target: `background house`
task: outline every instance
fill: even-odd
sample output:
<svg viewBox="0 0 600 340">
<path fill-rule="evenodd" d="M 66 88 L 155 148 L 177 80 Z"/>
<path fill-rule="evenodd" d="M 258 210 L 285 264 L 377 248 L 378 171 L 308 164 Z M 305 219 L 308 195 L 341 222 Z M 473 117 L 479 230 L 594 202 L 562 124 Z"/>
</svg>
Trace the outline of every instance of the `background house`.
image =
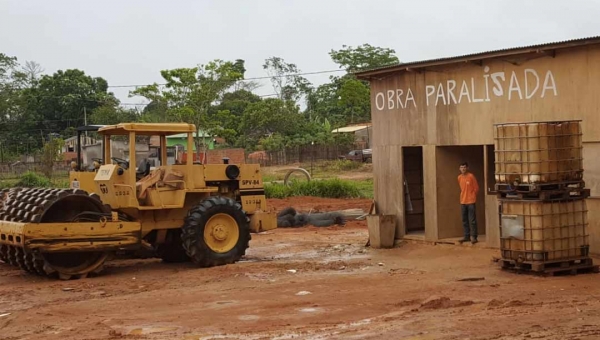
<svg viewBox="0 0 600 340">
<path fill-rule="evenodd" d="M 364 123 L 351 125 L 334 129 L 331 133 L 337 133 L 354 134 L 354 139 L 355 147 L 358 149 L 366 149 L 371 148 L 371 140 L 373 135 L 372 128 L 372 123 Z"/>
</svg>

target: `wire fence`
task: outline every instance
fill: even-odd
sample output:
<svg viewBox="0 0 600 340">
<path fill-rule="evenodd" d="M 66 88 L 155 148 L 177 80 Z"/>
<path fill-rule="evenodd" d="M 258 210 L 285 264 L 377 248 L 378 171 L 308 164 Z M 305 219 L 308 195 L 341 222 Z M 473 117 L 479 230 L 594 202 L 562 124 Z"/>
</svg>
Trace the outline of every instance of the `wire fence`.
<svg viewBox="0 0 600 340">
<path fill-rule="evenodd" d="M 0 163 L 0 179 L 16 179 L 21 177 L 24 173 L 29 172 L 34 172 L 40 174 L 42 173 L 43 166 L 41 162 L 15 162 L 11 163 Z M 53 177 L 67 177 L 71 167 L 63 162 L 56 162 L 53 167 Z"/>
<path fill-rule="evenodd" d="M 270 151 L 260 151 L 244 154 L 244 149 L 209 150 L 215 154 L 212 163 L 221 163 L 221 158 L 227 156 L 233 164 L 246 162 L 247 163 L 259 164 L 262 166 L 274 166 L 334 160 L 343 158 L 352 150 L 362 149 L 363 145 L 351 145 L 308 145 L 285 148 L 280 150 Z M 5 179 L 17 179 L 28 171 L 42 174 L 43 162 L 35 161 L 28 162 L 22 161 L 0 163 L 0 180 Z M 53 172 L 53 177 L 67 177 L 71 168 L 68 162 L 63 161 L 54 163 Z"/>
<path fill-rule="evenodd" d="M 302 146 L 292 147 L 274 151 L 259 151 L 251 153 L 246 156 L 246 163 L 257 163 L 263 166 L 270 166 L 287 165 L 295 163 L 301 163 L 340 159 L 346 155 L 352 150 L 356 149 L 356 146 L 350 145 L 306 145 Z"/>
</svg>

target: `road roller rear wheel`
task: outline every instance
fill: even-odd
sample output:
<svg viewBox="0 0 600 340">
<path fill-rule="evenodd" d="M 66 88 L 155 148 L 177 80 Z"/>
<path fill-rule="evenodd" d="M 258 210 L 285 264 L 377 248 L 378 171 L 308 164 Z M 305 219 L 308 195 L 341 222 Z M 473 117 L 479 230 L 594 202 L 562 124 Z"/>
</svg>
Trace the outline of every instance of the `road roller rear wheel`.
<svg viewBox="0 0 600 340">
<path fill-rule="evenodd" d="M 195 264 L 201 267 L 209 267 L 235 263 L 243 257 L 251 239 L 249 224 L 249 219 L 239 203 L 229 198 L 213 196 L 201 202 L 189 211 L 184 223 L 181 236 L 184 249 Z"/>
</svg>

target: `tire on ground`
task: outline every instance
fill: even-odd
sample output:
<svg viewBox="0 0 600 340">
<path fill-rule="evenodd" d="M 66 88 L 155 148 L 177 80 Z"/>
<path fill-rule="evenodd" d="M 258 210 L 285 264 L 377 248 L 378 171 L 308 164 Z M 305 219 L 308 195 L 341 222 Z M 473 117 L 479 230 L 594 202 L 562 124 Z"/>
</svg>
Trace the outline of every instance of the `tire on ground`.
<svg viewBox="0 0 600 340">
<path fill-rule="evenodd" d="M 278 226 L 279 227 L 294 227 L 295 225 L 295 217 L 291 215 L 287 215 L 277 218 Z"/>
<path fill-rule="evenodd" d="M 249 224 L 249 219 L 239 203 L 229 198 L 214 196 L 204 200 L 190 210 L 184 221 L 181 234 L 182 244 L 187 254 L 193 262 L 201 267 L 210 267 L 234 263 L 243 257 L 251 239 Z M 212 250 L 207 244 L 204 238 L 204 232 L 206 225 L 210 218 L 217 214 L 226 214 L 232 217 L 236 221 L 239 232 L 239 237 L 234 247 L 225 253 L 219 253 Z"/>
<path fill-rule="evenodd" d="M 277 214 L 277 217 L 282 217 L 286 215 L 291 215 L 293 216 L 297 214 L 296 210 L 292 207 L 288 207 L 283 209 Z"/>
</svg>

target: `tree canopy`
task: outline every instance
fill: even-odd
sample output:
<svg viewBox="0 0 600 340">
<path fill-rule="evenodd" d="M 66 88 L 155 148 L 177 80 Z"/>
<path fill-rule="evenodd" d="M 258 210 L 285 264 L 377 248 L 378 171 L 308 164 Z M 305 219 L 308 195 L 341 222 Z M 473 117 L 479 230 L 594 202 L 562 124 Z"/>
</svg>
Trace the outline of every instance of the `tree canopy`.
<svg viewBox="0 0 600 340">
<path fill-rule="evenodd" d="M 130 97 L 141 96 L 150 102 L 142 108 L 123 106 L 111 91 L 107 79 L 76 69 L 59 70 L 51 74 L 45 74 L 41 65 L 33 61 L 20 62 L 16 57 L 0 53 L 0 141 L 1 151 L 29 148 L 38 149 L 53 136 L 60 135 L 66 138 L 72 136 L 74 128 L 85 123 L 108 124 L 130 121 L 157 122 L 191 122 L 211 136 L 222 137 L 229 146 L 243 147 L 249 150 L 262 149 L 272 150 L 286 146 L 302 145 L 313 142 L 323 144 L 336 142 L 331 129 L 349 124 L 370 121 L 370 91 L 368 83 L 356 79 L 352 73 L 356 71 L 400 62 L 393 49 L 364 44 L 356 47 L 347 46 L 328 52 L 331 60 L 349 73 L 339 76 L 331 76 L 328 82 L 316 86 L 311 83 L 296 64 L 277 56 L 266 58 L 262 66 L 274 90 L 274 97 L 262 97 L 252 92 L 261 85 L 254 80 L 246 80 L 245 61 L 241 59 L 229 60 L 216 59 L 201 65 L 159 71 L 164 82 L 142 86 L 130 91 Z M 196 138 L 197 145 L 202 146 L 202 139 Z"/>
</svg>

